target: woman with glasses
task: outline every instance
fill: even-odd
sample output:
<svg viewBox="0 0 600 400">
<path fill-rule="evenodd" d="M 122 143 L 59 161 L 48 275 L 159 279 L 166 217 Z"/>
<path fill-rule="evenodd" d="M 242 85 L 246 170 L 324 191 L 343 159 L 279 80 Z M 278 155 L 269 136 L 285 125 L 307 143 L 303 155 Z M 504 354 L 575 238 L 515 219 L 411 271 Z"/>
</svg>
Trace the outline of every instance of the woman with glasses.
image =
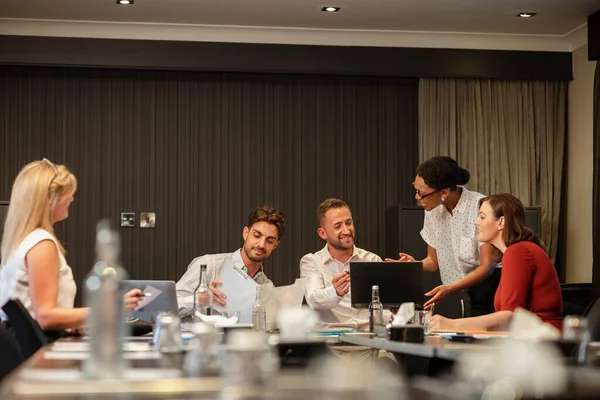
<svg viewBox="0 0 600 400">
<path fill-rule="evenodd" d="M 4 228 L 1 247 L 2 263 L 0 267 L 0 307 L 10 298 L 18 298 L 44 331 L 59 331 L 82 328 L 89 310 L 86 308 L 73 308 L 76 288 L 71 269 L 66 261 L 64 248 L 54 233 L 54 224 L 67 218 L 69 214 L 69 208 L 77 188 L 77 179 L 64 165 L 55 165 L 48 160 L 30 162 L 21 170 L 14 182 Z M 131 312 L 141 300 L 140 291 L 136 289 L 127 293 L 124 297 L 124 304 Z M 0 318 L 6 322 L 6 316 L 0 309 Z"/>
<path fill-rule="evenodd" d="M 560 330 L 562 326 L 562 298 L 560 284 L 556 270 L 537 235 L 525 225 L 525 210 L 520 200 L 509 194 L 498 194 L 481 199 L 478 217 L 475 223 L 478 230 L 478 240 L 492 245 L 495 251 L 494 257 L 497 262 L 502 261 L 503 269 L 499 287 L 495 295 L 495 312 L 489 315 L 453 320 L 436 315 L 432 317 L 429 328 L 433 330 L 480 330 L 504 328 L 509 323 L 516 308 L 523 308 L 535 314 L 541 319 Z"/>
<path fill-rule="evenodd" d="M 480 245 L 476 236 L 476 231 L 473 221 L 477 218 L 479 200 L 485 195 L 470 191 L 462 186 L 468 183 L 470 178 L 470 172 L 460 167 L 455 160 L 449 157 L 436 156 L 418 165 L 416 178 L 413 184 L 416 193 L 415 197 L 425 210 L 424 224 L 421 235 L 428 246 L 427 257 L 422 260 L 424 272 L 440 272 L 442 284 L 425 294 L 432 297 L 424 304 L 424 309 L 430 309 L 432 305 L 441 303 L 450 293 L 467 290 L 470 297 L 471 315 L 481 315 L 493 312 L 493 299 L 500 277 L 500 270 L 492 260 L 492 246 L 488 244 Z M 414 261 L 414 257 L 401 252 L 399 261 Z"/>
</svg>

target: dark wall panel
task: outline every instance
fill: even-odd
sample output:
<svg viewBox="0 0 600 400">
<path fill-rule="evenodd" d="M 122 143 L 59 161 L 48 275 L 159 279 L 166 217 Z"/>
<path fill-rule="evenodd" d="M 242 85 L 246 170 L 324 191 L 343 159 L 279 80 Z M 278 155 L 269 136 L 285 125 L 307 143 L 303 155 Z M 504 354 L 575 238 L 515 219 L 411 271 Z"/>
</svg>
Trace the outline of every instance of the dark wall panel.
<svg viewBox="0 0 600 400">
<path fill-rule="evenodd" d="M 383 255 L 385 209 L 399 203 L 410 204 L 413 196 L 411 184 L 417 162 L 417 81 L 393 78 L 150 71 L 64 68 L 0 67 L 0 200 L 8 200 L 14 177 L 26 162 L 44 157 L 69 166 L 79 179 L 79 189 L 68 220 L 57 224 L 57 232 L 67 248 L 67 257 L 79 284 L 94 261 L 94 233 L 96 220 L 106 216 L 118 225 L 120 211 L 156 212 L 156 229 L 122 228 L 123 263 L 133 278 L 178 280 L 192 258 L 201 254 L 230 251 L 241 245 L 241 233 L 250 209 L 259 204 L 269 204 L 283 211 L 289 227 L 286 234 L 265 270 L 277 285 L 290 283 L 299 275 L 298 264 L 301 256 L 324 246 L 316 233 L 315 211 L 319 202 L 333 195 L 347 200 L 354 211 L 358 245 Z"/>
<path fill-rule="evenodd" d="M 226 71 L 273 73 L 334 74 L 343 75 L 419 77 L 546 80 L 572 80 L 572 52 L 516 51 L 461 49 L 372 47 L 358 46 L 331 46 L 234 43 L 116 39 L 19 36 L 0 35 L 0 64 L 136 68 L 181 70 Z"/>
</svg>

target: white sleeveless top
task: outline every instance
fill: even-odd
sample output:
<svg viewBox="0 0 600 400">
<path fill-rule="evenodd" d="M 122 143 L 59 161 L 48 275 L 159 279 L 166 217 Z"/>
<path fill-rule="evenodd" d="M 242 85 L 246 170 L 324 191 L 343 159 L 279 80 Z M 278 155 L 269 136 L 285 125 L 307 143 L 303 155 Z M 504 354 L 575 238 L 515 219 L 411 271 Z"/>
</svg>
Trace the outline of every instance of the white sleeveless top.
<svg viewBox="0 0 600 400">
<path fill-rule="evenodd" d="M 55 238 L 47 231 L 43 229 L 36 229 L 27 236 L 11 254 L 7 260 L 2 264 L 0 271 L 0 307 L 9 299 L 19 299 L 35 320 L 36 318 L 32 306 L 31 298 L 29 290 L 29 285 L 27 268 L 25 262 L 25 257 L 32 247 L 44 240 L 51 240 L 56 244 L 59 257 L 59 274 L 58 287 L 57 306 L 61 308 L 73 308 L 76 291 L 76 284 L 73 278 L 72 272 L 59 248 Z M 0 308 L 0 319 L 5 320 L 8 318 Z"/>
</svg>

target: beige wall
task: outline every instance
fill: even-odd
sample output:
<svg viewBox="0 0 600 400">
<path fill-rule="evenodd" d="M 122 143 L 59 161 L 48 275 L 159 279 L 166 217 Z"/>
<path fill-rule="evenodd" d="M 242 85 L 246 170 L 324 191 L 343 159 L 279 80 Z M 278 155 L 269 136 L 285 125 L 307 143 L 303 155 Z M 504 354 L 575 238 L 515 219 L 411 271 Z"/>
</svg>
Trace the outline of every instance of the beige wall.
<svg viewBox="0 0 600 400">
<path fill-rule="evenodd" d="M 566 278 L 567 283 L 591 282 L 592 278 L 592 185 L 593 163 L 593 90 L 595 62 L 587 61 L 587 44 L 573 52 L 573 68 L 574 80 L 570 83 L 569 92 L 568 163 L 567 248 L 567 255 Z"/>
</svg>

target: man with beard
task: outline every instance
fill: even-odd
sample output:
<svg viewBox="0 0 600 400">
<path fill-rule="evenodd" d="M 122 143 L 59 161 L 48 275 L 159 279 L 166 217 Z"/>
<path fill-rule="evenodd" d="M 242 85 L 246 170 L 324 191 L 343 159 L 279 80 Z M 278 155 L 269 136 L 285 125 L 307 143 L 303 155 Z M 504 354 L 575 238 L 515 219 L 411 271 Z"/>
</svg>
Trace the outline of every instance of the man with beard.
<svg viewBox="0 0 600 400">
<path fill-rule="evenodd" d="M 194 298 L 193 300 L 194 291 L 199 283 L 200 265 L 207 265 L 207 282 L 211 282 L 209 287 L 213 294 L 213 302 L 222 306 L 226 304 L 227 295 L 217 288 L 222 284 L 220 278 L 224 261 L 230 258 L 236 266 L 261 285 L 272 283 L 263 272 L 263 262 L 269 258 L 271 254 L 279 244 L 285 230 L 285 221 L 283 215 L 276 209 L 266 206 L 259 206 L 250 213 L 248 224 L 243 229 L 242 235 L 244 239 L 243 247 L 231 253 L 209 254 L 195 258 L 190 264 L 186 272 L 176 285 L 179 314 L 182 318 L 189 317 L 193 314 Z"/>
<path fill-rule="evenodd" d="M 336 328 L 340 327 L 366 330 L 369 326 L 369 314 L 367 309 L 356 309 L 351 307 L 349 263 L 357 261 L 380 262 L 381 258 L 375 254 L 354 246 L 355 229 L 350 208 L 342 199 L 330 198 L 320 204 L 317 211 L 318 234 L 326 243 L 325 247 L 318 252 L 305 255 L 300 262 L 300 272 L 305 281 L 306 299 L 310 307 L 318 312 L 320 317 L 320 326 L 324 328 Z M 387 310 L 384 315 L 385 320 L 389 319 L 390 315 Z"/>
</svg>

